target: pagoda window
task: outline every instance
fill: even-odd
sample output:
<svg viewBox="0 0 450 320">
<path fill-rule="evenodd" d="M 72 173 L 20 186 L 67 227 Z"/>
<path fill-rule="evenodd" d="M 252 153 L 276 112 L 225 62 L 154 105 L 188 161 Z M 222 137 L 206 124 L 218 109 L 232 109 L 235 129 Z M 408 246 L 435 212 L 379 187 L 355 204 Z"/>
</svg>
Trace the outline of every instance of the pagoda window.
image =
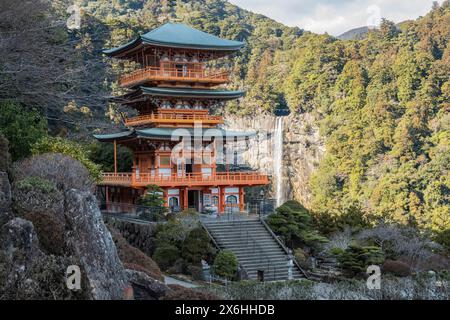
<svg viewBox="0 0 450 320">
<path fill-rule="evenodd" d="M 191 105 L 186 101 L 184 101 L 183 104 L 183 108 L 186 109 L 190 109 L 191 107 Z"/>
<path fill-rule="evenodd" d="M 217 206 L 218 206 L 219 201 L 219 197 L 217 196 L 213 196 L 212 199 L 212 205 Z"/>
<path fill-rule="evenodd" d="M 203 164 L 210 165 L 211 163 L 211 155 L 209 154 L 204 154 L 203 157 Z"/>
<path fill-rule="evenodd" d="M 236 205 L 238 201 L 237 202 L 237 197 L 233 195 L 229 195 L 228 197 L 227 195 L 226 203 L 232 205 Z"/>
<path fill-rule="evenodd" d="M 183 106 L 182 101 L 177 101 L 176 105 L 175 106 L 176 109 L 183 109 Z"/>
<path fill-rule="evenodd" d="M 166 100 L 164 101 L 163 102 L 161 106 L 163 109 L 170 109 L 172 106 L 170 102 Z"/>
<path fill-rule="evenodd" d="M 162 166 L 170 166 L 170 156 L 162 155 L 159 158 L 159 165 Z"/>
</svg>

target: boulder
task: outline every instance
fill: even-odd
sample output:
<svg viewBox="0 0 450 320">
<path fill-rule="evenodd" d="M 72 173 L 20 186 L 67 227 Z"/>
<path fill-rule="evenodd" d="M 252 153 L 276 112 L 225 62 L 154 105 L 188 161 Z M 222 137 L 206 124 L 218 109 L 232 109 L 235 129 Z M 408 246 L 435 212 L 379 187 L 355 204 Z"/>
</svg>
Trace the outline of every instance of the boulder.
<svg viewBox="0 0 450 320">
<path fill-rule="evenodd" d="M 146 273 L 136 270 L 126 269 L 126 273 L 128 277 L 128 281 L 132 284 L 134 295 L 135 300 L 157 300 L 163 297 L 171 291 L 163 282 L 156 280 L 150 277 Z"/>
<path fill-rule="evenodd" d="M 123 298 L 128 286 L 127 278 L 122 263 L 119 258 L 114 242 L 102 219 L 101 213 L 98 206 L 97 200 L 93 194 L 89 192 L 72 189 L 65 193 L 65 209 L 64 214 L 67 222 L 66 229 L 68 231 L 66 235 L 67 246 L 71 252 L 70 253 L 81 265 L 89 284 L 90 289 L 93 299 L 107 300 L 112 299 L 121 299 Z"/>
<path fill-rule="evenodd" d="M 31 222 L 20 218 L 14 218 L 7 223 L 1 228 L 0 239 L 0 247 L 2 251 L 4 260 L 11 263 L 16 260 L 18 261 L 17 265 L 19 270 L 24 270 L 26 265 L 30 263 L 43 253 L 41 252 L 39 247 L 39 243 L 37 235 Z"/>
</svg>

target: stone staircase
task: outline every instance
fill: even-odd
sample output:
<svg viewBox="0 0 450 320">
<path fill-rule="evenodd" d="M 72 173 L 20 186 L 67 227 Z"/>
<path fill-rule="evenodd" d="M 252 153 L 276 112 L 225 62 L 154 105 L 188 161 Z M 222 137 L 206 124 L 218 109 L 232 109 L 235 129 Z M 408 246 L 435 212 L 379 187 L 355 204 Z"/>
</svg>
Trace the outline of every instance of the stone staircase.
<svg viewBox="0 0 450 320">
<path fill-rule="evenodd" d="M 244 269 L 249 279 L 258 280 L 258 271 L 263 272 L 264 281 L 288 280 L 288 255 L 276 238 L 274 234 L 258 219 L 252 219 L 248 218 L 234 221 L 216 220 L 203 221 L 203 225 L 214 240 L 219 248 L 223 250 L 230 250 L 236 255 L 240 264 Z M 296 264 L 293 269 L 293 278 L 297 279 L 306 277 Z"/>
</svg>

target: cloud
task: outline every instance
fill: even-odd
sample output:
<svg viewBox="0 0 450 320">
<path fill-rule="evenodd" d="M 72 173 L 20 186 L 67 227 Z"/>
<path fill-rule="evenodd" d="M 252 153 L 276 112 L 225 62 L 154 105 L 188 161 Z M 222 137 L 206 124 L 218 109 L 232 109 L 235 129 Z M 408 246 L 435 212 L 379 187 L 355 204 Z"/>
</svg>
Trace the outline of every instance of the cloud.
<svg viewBox="0 0 450 320">
<path fill-rule="evenodd" d="M 290 26 L 297 26 L 304 29 L 318 33 L 322 33 L 327 32 L 333 35 L 338 35 L 353 28 L 376 24 L 382 17 L 397 22 L 416 18 L 427 13 L 431 8 L 433 0 L 324 0 L 229 0 L 229 2 L 251 11 L 262 14 Z M 445 0 L 440 0 L 437 2 L 441 3 Z"/>
</svg>

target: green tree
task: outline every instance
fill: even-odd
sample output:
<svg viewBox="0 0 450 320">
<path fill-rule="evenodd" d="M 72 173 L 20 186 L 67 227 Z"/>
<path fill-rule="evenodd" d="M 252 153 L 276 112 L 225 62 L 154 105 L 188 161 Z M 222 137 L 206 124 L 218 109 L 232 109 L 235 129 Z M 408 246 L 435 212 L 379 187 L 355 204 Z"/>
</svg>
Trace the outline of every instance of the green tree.
<svg viewBox="0 0 450 320">
<path fill-rule="evenodd" d="M 163 196 L 163 192 L 162 188 L 156 185 L 148 185 L 146 191 L 139 199 L 138 202 L 139 205 L 157 208 L 163 208 L 165 202 Z"/>
<path fill-rule="evenodd" d="M 226 250 L 221 250 L 218 254 L 215 259 L 212 268 L 214 273 L 220 276 L 225 278 L 230 279 L 234 278 L 237 272 L 238 268 L 238 261 L 234 253 Z"/>
<path fill-rule="evenodd" d="M 31 148 L 34 143 L 47 135 L 47 122 L 36 110 L 27 110 L 19 105 L 11 102 L 0 102 L 0 133 L 4 135 L 9 141 L 9 148 L 13 162 L 31 155 Z"/>
<path fill-rule="evenodd" d="M 214 249 L 211 245 L 210 240 L 206 232 L 203 228 L 196 228 L 191 230 L 184 241 L 182 247 L 182 257 L 189 263 L 200 265 L 201 260 L 204 259 L 206 260 L 214 251 Z"/>
<path fill-rule="evenodd" d="M 282 237 L 289 247 L 294 248 L 302 245 L 306 245 L 312 248 L 316 248 L 320 246 L 320 244 L 327 242 L 326 238 L 318 234 L 319 233 L 313 229 L 312 218 L 308 210 L 299 203 L 295 201 L 288 201 L 278 208 L 276 209 L 277 213 L 269 216 L 267 220 L 268 225 L 270 226 L 275 233 Z"/>
</svg>

